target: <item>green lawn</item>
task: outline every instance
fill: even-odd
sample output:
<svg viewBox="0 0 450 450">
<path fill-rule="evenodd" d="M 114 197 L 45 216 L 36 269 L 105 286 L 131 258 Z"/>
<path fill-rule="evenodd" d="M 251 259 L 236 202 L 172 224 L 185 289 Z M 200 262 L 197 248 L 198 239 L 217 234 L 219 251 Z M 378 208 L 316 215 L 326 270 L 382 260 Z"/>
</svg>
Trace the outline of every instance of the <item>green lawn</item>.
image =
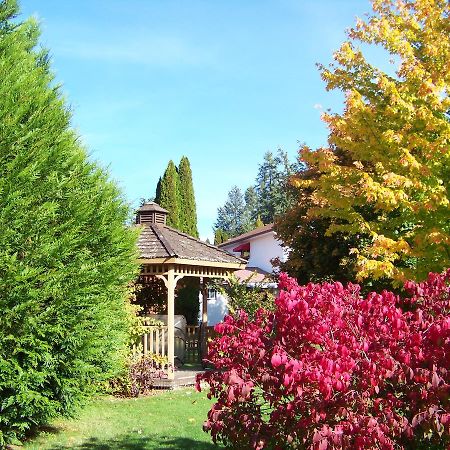
<svg viewBox="0 0 450 450">
<path fill-rule="evenodd" d="M 191 388 L 182 390 L 161 392 L 152 396 L 133 399 L 120 399 L 107 397 L 95 400 L 82 410 L 77 419 L 56 421 L 34 438 L 25 443 L 23 448 L 27 450 L 69 448 L 73 449 L 96 450 L 122 449 L 129 450 L 160 449 L 218 449 L 211 442 L 210 436 L 202 431 L 202 424 L 211 405 L 204 392 L 198 393 Z"/>
</svg>

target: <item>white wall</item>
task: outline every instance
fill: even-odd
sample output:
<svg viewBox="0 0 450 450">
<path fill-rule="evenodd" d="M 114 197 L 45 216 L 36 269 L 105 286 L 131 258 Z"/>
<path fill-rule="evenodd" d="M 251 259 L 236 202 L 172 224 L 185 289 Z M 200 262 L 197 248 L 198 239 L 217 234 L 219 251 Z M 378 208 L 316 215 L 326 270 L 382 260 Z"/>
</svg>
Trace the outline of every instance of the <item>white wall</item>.
<svg viewBox="0 0 450 450">
<path fill-rule="evenodd" d="M 274 232 L 270 232 L 253 237 L 244 242 L 250 242 L 250 257 L 247 266 L 250 267 L 258 267 L 268 272 L 273 272 L 272 264 L 270 263 L 271 259 L 279 257 L 281 261 L 286 261 L 287 255 L 280 243 L 276 238 Z M 222 247 L 222 248 L 235 255 L 240 257 L 240 253 L 233 252 L 232 249 L 237 247 L 241 243 L 235 243 Z"/>
<path fill-rule="evenodd" d="M 227 299 L 225 296 L 218 292 L 217 291 L 215 299 L 208 299 L 207 314 L 208 312 L 208 326 L 213 326 L 218 323 L 222 321 L 225 315 L 228 314 Z M 202 295 L 200 291 L 199 296 L 199 322 L 201 322 L 202 308 Z"/>
<path fill-rule="evenodd" d="M 279 241 L 275 239 L 274 233 L 270 232 L 250 239 L 250 257 L 247 265 L 250 267 L 258 267 L 268 272 L 273 272 L 273 267 L 270 260 L 277 257 L 281 260 L 285 262 L 286 256 Z"/>
</svg>

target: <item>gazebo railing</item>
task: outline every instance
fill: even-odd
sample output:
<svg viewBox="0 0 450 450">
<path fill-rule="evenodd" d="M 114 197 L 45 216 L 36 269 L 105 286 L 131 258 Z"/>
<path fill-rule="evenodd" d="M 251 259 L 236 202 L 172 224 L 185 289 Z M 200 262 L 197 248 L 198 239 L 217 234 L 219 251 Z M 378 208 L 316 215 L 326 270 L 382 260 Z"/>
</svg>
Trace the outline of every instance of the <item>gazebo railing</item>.
<svg viewBox="0 0 450 450">
<path fill-rule="evenodd" d="M 187 362 L 194 363 L 201 362 L 202 356 L 202 338 L 206 341 L 215 336 L 214 327 L 210 326 L 206 328 L 206 337 L 203 333 L 201 327 L 187 325 L 186 330 L 176 329 L 175 340 L 175 349 L 176 359 L 182 364 Z M 152 354 L 163 357 L 168 355 L 168 327 L 165 325 L 145 325 L 144 319 L 144 334 L 142 334 L 140 343 L 143 355 Z M 137 351 L 137 346 L 135 345 L 133 350 Z"/>
<path fill-rule="evenodd" d="M 160 356 L 167 356 L 167 346 L 168 326 L 145 326 L 145 333 L 142 335 L 141 340 L 143 354 L 146 355 L 150 353 Z"/>
</svg>

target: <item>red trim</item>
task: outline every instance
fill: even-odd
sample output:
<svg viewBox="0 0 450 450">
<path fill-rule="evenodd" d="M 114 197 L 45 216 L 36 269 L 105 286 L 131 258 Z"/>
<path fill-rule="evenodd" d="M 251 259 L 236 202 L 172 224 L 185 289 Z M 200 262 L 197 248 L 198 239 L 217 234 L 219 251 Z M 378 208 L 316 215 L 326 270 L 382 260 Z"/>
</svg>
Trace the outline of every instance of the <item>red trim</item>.
<svg viewBox="0 0 450 450">
<path fill-rule="evenodd" d="M 249 252 L 250 250 L 250 244 L 249 242 L 247 243 L 242 244 L 237 247 L 233 248 L 233 252 L 241 252 L 245 251 Z"/>
</svg>

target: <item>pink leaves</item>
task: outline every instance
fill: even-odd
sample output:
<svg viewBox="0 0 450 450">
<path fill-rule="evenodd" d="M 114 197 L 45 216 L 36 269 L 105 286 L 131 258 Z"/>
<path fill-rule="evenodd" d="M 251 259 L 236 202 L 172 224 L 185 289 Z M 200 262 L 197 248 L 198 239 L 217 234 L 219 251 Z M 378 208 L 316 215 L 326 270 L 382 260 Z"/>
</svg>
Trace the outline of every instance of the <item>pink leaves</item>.
<svg viewBox="0 0 450 450">
<path fill-rule="evenodd" d="M 449 271 L 443 275 L 430 275 L 428 282 L 407 284 L 413 298 L 400 299 L 391 292 L 372 293 L 362 299 L 358 285 L 343 286 L 339 283 L 309 284 L 303 287 L 282 273 L 280 279 L 280 292 L 275 313 L 260 311 L 252 323 L 246 315 L 228 316 L 223 325 L 215 328 L 221 335 L 211 343 L 208 358 L 216 368 L 199 377 L 210 385 L 210 394 L 218 400 L 205 426 L 215 440 L 229 442 L 239 448 L 284 448 L 287 442 L 302 448 L 372 448 L 375 441 L 383 448 L 394 448 L 406 440 L 420 439 L 425 430 L 449 437 L 450 431 L 449 392 L 450 364 Z"/>
<path fill-rule="evenodd" d="M 275 368 L 279 367 L 282 363 L 282 358 L 280 354 L 278 353 L 274 353 L 271 359 L 271 363 L 274 368 Z"/>
</svg>

